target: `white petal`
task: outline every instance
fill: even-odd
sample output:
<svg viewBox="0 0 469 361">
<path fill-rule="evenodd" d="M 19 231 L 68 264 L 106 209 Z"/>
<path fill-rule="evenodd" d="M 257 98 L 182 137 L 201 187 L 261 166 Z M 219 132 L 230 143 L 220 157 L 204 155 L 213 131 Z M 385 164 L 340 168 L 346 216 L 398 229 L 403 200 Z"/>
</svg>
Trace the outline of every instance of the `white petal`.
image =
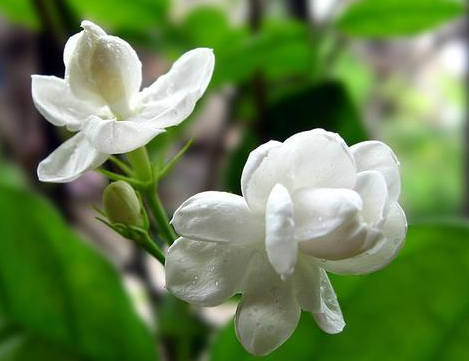
<svg viewBox="0 0 469 361">
<path fill-rule="evenodd" d="M 57 126 L 66 126 L 68 130 L 75 131 L 79 129 L 86 118 L 90 115 L 102 112 L 102 109 L 94 108 L 86 103 L 81 101 L 72 94 L 69 88 L 64 80 L 53 76 L 48 76 L 32 75 L 32 97 L 35 105 L 38 110 L 48 121 Z"/>
<path fill-rule="evenodd" d="M 63 59 L 65 67 L 67 67 L 70 62 L 75 51 L 77 45 L 80 39 L 83 34 L 83 32 L 82 32 L 75 34 L 69 38 L 64 47 Z"/>
<path fill-rule="evenodd" d="M 242 194 L 246 198 L 248 203 L 255 203 L 255 200 L 250 201 L 251 196 L 255 196 L 255 194 L 251 194 L 248 189 L 251 184 L 251 179 L 253 175 L 261 165 L 264 160 L 268 155 L 271 150 L 278 147 L 282 145 L 282 143 L 272 140 L 268 142 L 263 144 L 254 150 L 250 153 L 242 172 L 241 183 Z"/>
<path fill-rule="evenodd" d="M 362 215 L 367 223 L 372 224 L 376 224 L 383 219 L 387 212 L 388 204 L 388 197 L 387 186 L 384 178 L 380 172 L 371 170 L 369 171 L 360 172 L 357 176 L 357 181 L 355 189 L 360 195 L 363 201 L 363 206 Z"/>
<path fill-rule="evenodd" d="M 90 63 L 90 71 L 97 90 L 105 100 L 114 113 L 126 118 L 130 113 L 130 102 L 137 93 L 141 85 L 142 77 L 142 65 L 134 49 L 126 42 L 118 37 L 110 36 L 103 36 L 96 41 L 95 48 Z"/>
<path fill-rule="evenodd" d="M 367 141 L 356 144 L 350 148 L 357 164 L 357 170 L 360 172 L 368 170 L 376 170 L 383 174 L 387 184 L 388 188 L 389 199 L 392 201 L 397 201 L 400 193 L 400 164 L 392 150 L 384 143 L 377 141 Z"/>
<path fill-rule="evenodd" d="M 321 299 L 321 312 L 315 313 L 313 315 L 319 327 L 325 332 L 331 334 L 336 334 L 341 332 L 345 326 L 345 324 L 341 310 L 335 293 L 326 273 L 323 269 L 320 269 L 321 279 L 320 293 Z"/>
<path fill-rule="evenodd" d="M 65 142 L 40 163 L 37 170 L 39 180 L 45 182 L 51 182 L 60 183 L 72 181 L 80 176 L 84 172 L 96 168 L 106 161 L 108 155 L 99 152 L 90 145 L 83 134 L 80 132 Z"/>
<path fill-rule="evenodd" d="M 354 160 L 345 142 L 338 134 L 329 132 L 322 129 L 314 129 L 314 130 L 298 133 L 287 139 L 284 143 L 284 157 L 283 161 L 291 164 L 293 175 L 295 190 L 304 187 L 347 188 L 353 188 L 355 184 L 356 174 L 356 168 Z"/>
<path fill-rule="evenodd" d="M 267 200 L 273 188 L 276 184 L 281 184 L 290 190 L 293 189 L 293 182 L 289 168 L 289 163 L 283 160 L 283 147 L 282 143 L 271 141 L 260 146 L 251 153 L 243 170 L 241 182 L 243 194 L 250 208 L 254 211 L 260 213 L 264 213 Z"/>
<path fill-rule="evenodd" d="M 214 57 L 212 49 L 202 48 L 198 48 L 190 51 L 186 53 L 175 62 L 169 72 L 159 78 L 149 87 L 144 89 L 140 95 L 140 107 L 137 114 L 144 120 L 160 128 L 164 128 L 176 125 L 183 121 L 186 117 L 190 115 L 194 108 L 196 103 L 206 90 L 212 75 L 214 67 Z"/>
<path fill-rule="evenodd" d="M 65 78 L 74 94 L 81 99 L 92 103 L 97 106 L 104 106 L 105 102 L 96 87 L 95 79 L 93 78 L 91 70 L 91 62 L 98 40 L 107 34 L 98 26 L 88 21 L 83 21 L 81 25 L 84 30 L 68 42 L 64 52 L 64 61 L 66 66 L 65 73 Z"/>
<path fill-rule="evenodd" d="M 184 237 L 204 241 L 226 243 L 256 242 L 263 239 L 263 219 L 253 215 L 242 197 L 230 193 L 209 191 L 197 194 L 184 202 L 175 212 L 171 222 L 177 233 Z"/>
<path fill-rule="evenodd" d="M 305 253 L 321 259 L 322 261 L 329 260 L 340 260 L 349 258 L 361 253 L 373 247 L 380 242 L 382 238 L 382 234 L 369 226 L 356 221 L 345 224 L 329 234 L 312 240 L 299 243 L 300 249 Z"/>
<path fill-rule="evenodd" d="M 113 154 L 120 154 L 129 152 L 145 145 L 158 135 L 165 132 L 166 130 L 152 127 L 140 122 L 134 121 L 119 121 L 115 119 L 102 119 L 98 117 L 92 116 L 87 119 L 83 131 L 86 135 L 89 141 L 95 148 L 104 153 Z"/>
<path fill-rule="evenodd" d="M 255 259 L 251 260 L 251 266 L 246 280 L 241 303 L 238 306 L 235 323 L 237 337 L 246 350 L 255 355 L 261 356 L 270 353 L 287 340 L 296 328 L 299 320 L 301 311 L 294 295 L 292 280 L 282 281 L 272 268 L 267 259 L 257 254 Z"/>
<path fill-rule="evenodd" d="M 368 227 L 362 220 L 361 216 L 362 202 L 360 197 L 355 191 L 348 189 L 308 188 L 303 188 L 296 191 L 293 195 L 293 199 L 295 207 L 295 237 L 299 242 L 300 249 L 307 254 L 324 259 L 344 259 L 360 253 L 374 245 L 377 239 L 369 236 Z"/>
<path fill-rule="evenodd" d="M 350 189 L 316 188 L 301 188 L 293 193 L 293 200 L 295 207 L 295 235 L 298 240 L 305 241 L 327 235 L 344 225 L 356 219 L 363 206 L 362 201 L 358 193 Z"/>
<path fill-rule="evenodd" d="M 292 274 L 295 268 L 297 260 L 298 246 L 294 236 L 295 227 L 293 209 L 293 203 L 288 191 L 284 186 L 277 184 L 273 189 L 268 199 L 266 209 L 266 249 L 269 261 L 280 276 L 283 279 Z"/>
<path fill-rule="evenodd" d="M 213 306 L 221 304 L 234 294 L 240 291 L 252 254 L 251 248 L 238 245 L 231 245 L 196 241 L 183 238 L 179 238 L 168 250 L 165 264 L 166 288 L 177 297 L 187 302 L 204 306 Z"/>
<path fill-rule="evenodd" d="M 316 260 L 311 257 L 304 254 L 300 254 L 296 268 L 293 276 L 295 289 L 296 298 L 301 308 L 312 313 L 317 313 L 322 311 L 320 290 L 321 278 L 320 268 L 319 267 Z"/>
<path fill-rule="evenodd" d="M 343 274 L 362 274 L 374 272 L 388 265 L 397 255 L 403 246 L 407 229 L 407 223 L 405 215 L 399 204 L 396 202 L 390 206 L 388 217 L 383 225 L 382 232 L 385 237 L 382 241 L 378 242 L 376 246 L 363 253 L 348 259 L 337 261 L 329 261 L 325 262 L 321 265 L 327 270 L 334 273 Z"/>
</svg>

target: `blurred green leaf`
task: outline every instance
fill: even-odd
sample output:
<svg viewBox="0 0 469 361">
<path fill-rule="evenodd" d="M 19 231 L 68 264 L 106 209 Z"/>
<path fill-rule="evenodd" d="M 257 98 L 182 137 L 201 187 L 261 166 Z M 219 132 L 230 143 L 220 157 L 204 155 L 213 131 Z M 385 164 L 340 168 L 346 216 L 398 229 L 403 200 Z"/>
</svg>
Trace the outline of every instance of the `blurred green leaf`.
<svg viewBox="0 0 469 361">
<path fill-rule="evenodd" d="M 409 229 L 406 246 L 401 254 L 391 265 L 379 272 L 365 276 L 337 276 L 331 277 L 340 301 L 347 325 L 343 333 L 336 335 L 328 335 L 320 331 L 309 314 L 304 313 L 296 331 L 285 344 L 264 359 L 281 361 L 291 359 L 298 361 L 329 360 L 385 361 L 390 360 L 433 360 L 458 361 L 466 359 L 468 353 L 467 342 L 469 335 L 469 223 L 446 223 L 414 226 Z M 242 349 L 234 334 L 233 326 L 229 325 L 220 334 L 213 347 L 211 360 L 235 361 L 258 360 Z"/>
<path fill-rule="evenodd" d="M 261 71 L 267 80 L 277 80 L 284 77 L 299 76 L 305 76 L 311 72 L 314 58 L 314 47 L 312 47 L 309 29 L 306 24 L 290 20 L 265 22 L 258 33 L 250 35 L 246 33 L 235 41 L 225 41 L 222 48 L 215 52 L 217 56 L 217 65 L 212 83 L 233 82 L 237 83 L 249 80 L 256 72 Z"/>
<path fill-rule="evenodd" d="M 344 32 L 352 36 L 369 37 L 375 38 L 414 35 L 436 27 L 466 13 L 464 3 L 452 0 L 360 0 L 351 4 L 339 18 L 337 22 L 337 27 Z"/>
<path fill-rule="evenodd" d="M 166 15 L 170 2 L 169 0 L 134 0 L 130 1 L 126 0 L 67 0 L 80 18 L 93 20 L 97 22 L 101 25 L 115 29 L 130 31 L 138 31 L 145 30 L 150 31 L 155 30 L 155 26 L 160 25 Z"/>
<path fill-rule="evenodd" d="M 125 291 L 117 273 L 109 263 L 94 250 L 78 239 L 67 227 L 53 208 L 41 198 L 28 193 L 0 185 L 0 228 L 2 232 L 0 243 L 0 301 L 6 321 L 18 328 L 24 339 L 26 349 L 20 347 L 19 356 L 13 360 L 38 360 L 31 355 L 32 349 L 42 356 L 50 354 L 50 358 L 60 359 L 61 350 L 69 350 L 65 354 L 82 359 L 101 361 L 110 360 L 131 360 L 154 361 L 156 357 L 154 341 L 149 331 L 138 317 Z"/>
<path fill-rule="evenodd" d="M 26 26 L 31 29 L 37 29 L 39 26 L 39 20 L 36 14 L 31 0 L 0 0 L 0 9 L 1 15 L 10 21 L 17 24 Z"/>
</svg>

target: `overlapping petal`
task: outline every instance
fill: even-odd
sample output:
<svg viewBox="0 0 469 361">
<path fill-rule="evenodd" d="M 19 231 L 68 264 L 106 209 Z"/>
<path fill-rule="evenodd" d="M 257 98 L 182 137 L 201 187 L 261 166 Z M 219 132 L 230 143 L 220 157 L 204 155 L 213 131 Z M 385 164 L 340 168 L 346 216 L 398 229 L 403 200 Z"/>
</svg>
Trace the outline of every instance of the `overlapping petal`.
<svg viewBox="0 0 469 361">
<path fill-rule="evenodd" d="M 208 85 L 212 75 L 214 67 L 214 57 L 212 49 L 202 48 L 197 48 L 186 53 L 175 62 L 168 73 L 158 78 L 150 87 L 146 88 L 141 92 L 138 112 L 141 119 L 148 123 L 158 127 L 170 127 L 178 124 L 186 118 L 193 110 L 196 103 L 205 91 Z"/>
<path fill-rule="evenodd" d="M 119 121 L 115 118 L 111 119 L 103 119 L 96 116 L 90 116 L 87 120 L 82 131 L 86 136 L 91 145 L 101 152 L 111 154 L 120 154 L 129 152 L 145 145 L 153 139 L 157 135 L 165 132 L 165 130 L 147 125 L 136 120 Z"/>
<path fill-rule="evenodd" d="M 134 49 L 126 41 L 114 36 L 104 36 L 97 39 L 94 51 L 91 58 L 90 65 L 90 70 L 96 89 L 113 111 L 123 117 L 127 117 L 131 114 L 130 103 L 139 91 L 142 79 L 142 65 Z"/>
<path fill-rule="evenodd" d="M 175 212 L 171 222 L 178 234 L 184 237 L 192 239 L 211 242 L 228 243 L 258 242 L 263 240 L 264 234 L 263 228 L 264 224 L 261 220 L 253 216 L 245 201 L 242 197 L 229 193 L 212 191 L 200 193 L 186 200 Z"/>
<path fill-rule="evenodd" d="M 296 191 L 293 195 L 293 199 L 295 206 L 295 237 L 299 242 L 300 249 L 307 254 L 326 259 L 341 259 L 348 258 L 363 251 L 364 247 L 368 247 L 366 228 L 361 222 L 360 215 L 362 208 L 362 201 L 359 195 L 351 189 L 309 188 L 303 188 Z"/>
<path fill-rule="evenodd" d="M 388 196 L 387 185 L 382 173 L 372 170 L 370 171 L 364 171 L 359 173 L 357 177 L 357 182 L 354 190 L 359 194 L 363 202 L 363 209 L 361 213 L 365 221 L 370 224 L 376 224 L 383 220 L 387 213 L 388 207 Z"/>
<path fill-rule="evenodd" d="M 255 149 L 250 153 L 242 172 L 241 183 L 241 188 L 243 196 L 252 207 L 256 204 L 261 204 L 262 199 L 257 199 L 256 195 L 257 195 L 256 189 L 260 186 L 264 188 L 262 185 L 258 185 L 259 182 L 269 180 L 269 177 L 262 177 L 258 176 L 252 181 L 251 179 L 261 165 L 272 149 L 280 147 L 282 143 L 275 141 L 270 141 L 263 144 Z M 258 172 L 259 176 L 263 172 Z M 252 187 L 252 192 L 248 189 Z M 269 188 L 267 185 L 265 188 Z"/>
<path fill-rule="evenodd" d="M 381 231 L 384 238 L 376 243 L 374 247 L 354 257 L 348 259 L 336 261 L 326 261 L 320 265 L 328 271 L 340 274 L 362 274 L 374 272 L 388 265 L 397 255 L 403 246 L 407 229 L 407 223 L 405 215 L 402 209 L 397 202 L 390 205 L 389 212 Z"/>
<path fill-rule="evenodd" d="M 97 106 L 104 106 L 105 102 L 101 95 L 96 88 L 96 83 L 91 70 L 92 59 L 98 39 L 108 35 L 99 26 L 89 21 L 83 21 L 81 25 L 83 29 L 83 31 L 71 38 L 67 43 L 64 52 L 64 62 L 66 66 L 65 73 L 65 79 L 69 85 L 73 93 L 79 98 Z"/>
<path fill-rule="evenodd" d="M 250 208 L 257 213 L 264 213 L 267 200 L 273 188 L 276 184 L 281 184 L 289 190 L 293 190 L 293 182 L 289 168 L 289 164 L 283 161 L 283 144 L 276 142 L 268 142 L 251 153 L 243 171 L 241 182 L 243 194 Z"/>
<path fill-rule="evenodd" d="M 69 130 L 74 131 L 79 130 L 88 116 L 101 112 L 104 116 L 106 113 L 104 108 L 100 109 L 89 105 L 89 104 L 78 99 L 72 92 L 64 80 L 53 76 L 48 76 L 32 75 L 32 97 L 35 105 L 38 110 L 48 121 L 57 126 L 66 126 Z"/>
<path fill-rule="evenodd" d="M 99 152 L 93 147 L 89 143 L 83 133 L 78 133 L 65 142 L 40 163 L 37 170 L 39 180 L 46 182 L 51 182 L 60 183 L 72 181 L 80 176 L 83 172 L 97 167 L 106 161 L 108 155 Z"/>
<path fill-rule="evenodd" d="M 297 189 L 304 187 L 353 188 L 356 180 L 356 169 L 355 162 L 344 141 L 337 134 L 328 132 L 321 129 L 316 129 L 296 134 L 289 138 L 281 146 L 276 143 L 264 145 L 262 149 L 256 150 L 246 165 L 242 181 L 243 194 L 252 210 L 264 212 L 265 203 L 273 187 L 278 183 L 284 185 L 291 193 Z"/>
<path fill-rule="evenodd" d="M 235 328 L 238 339 L 248 351 L 258 356 L 268 354 L 285 342 L 295 329 L 300 317 L 301 311 L 294 294 L 293 281 L 289 280 L 282 281 L 270 265 L 265 256 L 257 253 L 256 258 L 252 260 L 250 269 L 242 291 L 243 295 L 237 310 L 235 321 Z"/>
<path fill-rule="evenodd" d="M 184 238 L 179 238 L 168 250 L 165 267 L 166 281 L 166 288 L 179 298 L 191 303 L 204 306 L 213 306 L 218 305 L 227 300 L 234 294 L 240 291 L 253 253 L 251 248 L 242 245 L 224 244 L 197 241 Z"/>
<path fill-rule="evenodd" d="M 336 334 L 341 332 L 345 326 L 345 324 L 341 310 L 334 290 L 325 271 L 320 268 L 320 289 L 321 307 L 321 311 L 313 314 L 314 317 L 319 327 L 325 332 L 331 334 Z"/>
<path fill-rule="evenodd" d="M 278 274 L 284 279 L 293 273 L 297 261 L 298 245 L 294 237 L 295 228 L 293 202 L 287 190 L 284 186 L 277 184 L 272 190 L 267 202 L 266 211 L 266 233 L 265 242 L 268 259 Z"/>
<path fill-rule="evenodd" d="M 326 131 L 322 129 L 314 129 L 314 130 L 298 133 L 289 138 L 285 141 L 283 146 L 284 154 L 282 161 L 291 164 L 295 190 L 304 187 L 353 188 L 355 184 L 356 174 L 356 168 L 354 160 L 345 142 L 338 134 Z"/>
<path fill-rule="evenodd" d="M 316 260 L 312 257 L 303 254 L 298 255 L 298 263 L 293 276 L 296 299 L 301 308 L 312 313 L 319 313 L 323 310 L 320 291 L 321 281 L 321 276 L 322 274 Z"/>
<path fill-rule="evenodd" d="M 355 159 L 357 166 L 357 170 L 360 172 L 368 170 L 374 170 L 379 171 L 383 175 L 388 187 L 388 194 L 390 201 L 397 201 L 400 193 L 401 184 L 400 183 L 400 164 L 392 150 L 385 144 L 378 141 L 365 141 L 352 146 L 350 149 Z"/>
</svg>

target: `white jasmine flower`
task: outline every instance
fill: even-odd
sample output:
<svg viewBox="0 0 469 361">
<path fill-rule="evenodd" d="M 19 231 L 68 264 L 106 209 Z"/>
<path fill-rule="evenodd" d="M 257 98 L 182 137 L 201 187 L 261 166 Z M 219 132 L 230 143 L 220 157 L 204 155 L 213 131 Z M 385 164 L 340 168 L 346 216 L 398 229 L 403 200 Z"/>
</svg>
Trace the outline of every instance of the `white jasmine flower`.
<svg viewBox="0 0 469 361">
<path fill-rule="evenodd" d="M 204 306 L 218 305 L 237 293 L 243 293 L 235 318 L 237 337 L 248 351 L 257 355 L 267 354 L 279 346 L 292 334 L 298 323 L 301 309 L 311 312 L 320 328 L 329 333 L 340 333 L 345 325 L 336 296 L 325 271 L 343 274 L 361 274 L 375 271 L 390 263 L 403 245 L 407 226 L 405 215 L 397 202 L 400 191 L 399 163 L 390 148 L 381 142 L 373 141 L 363 142 L 349 148 L 339 135 L 319 129 L 293 135 L 283 143 L 272 141 L 262 145 L 251 153 L 244 168 L 241 181 L 243 197 L 223 192 L 206 192 L 198 194 L 184 202 L 175 213 L 172 222 L 181 237 L 169 248 L 166 260 L 166 286 L 176 296 L 188 302 Z"/>
<path fill-rule="evenodd" d="M 214 57 L 211 49 L 200 48 L 188 52 L 175 62 L 170 71 L 158 79 L 150 86 L 139 92 L 142 80 L 141 63 L 135 52 L 128 43 L 117 37 L 108 35 L 99 27 L 89 21 L 83 21 L 81 25 L 84 30 L 69 39 L 64 49 L 65 79 L 50 76 L 32 75 L 32 96 L 36 107 L 45 118 L 56 126 L 64 126 L 69 130 L 78 133 L 68 140 L 39 164 L 38 173 L 40 181 L 53 182 L 67 182 L 78 178 L 84 171 L 98 167 L 112 154 L 126 153 L 143 146 L 158 134 L 163 133 L 165 128 L 179 124 L 192 112 L 197 101 L 208 86 L 214 67 Z"/>
</svg>

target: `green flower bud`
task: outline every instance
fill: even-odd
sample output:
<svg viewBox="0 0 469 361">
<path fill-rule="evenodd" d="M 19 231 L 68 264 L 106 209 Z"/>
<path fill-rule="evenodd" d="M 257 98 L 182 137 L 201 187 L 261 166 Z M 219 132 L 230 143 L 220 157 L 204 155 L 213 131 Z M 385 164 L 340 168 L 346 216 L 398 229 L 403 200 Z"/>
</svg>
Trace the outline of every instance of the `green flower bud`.
<svg viewBox="0 0 469 361">
<path fill-rule="evenodd" d="M 104 191 L 103 198 L 104 211 L 111 223 L 120 223 L 132 226 L 142 226 L 144 222 L 141 210 L 141 205 L 136 193 L 130 185 L 124 181 L 119 180 L 108 185 Z"/>
</svg>

